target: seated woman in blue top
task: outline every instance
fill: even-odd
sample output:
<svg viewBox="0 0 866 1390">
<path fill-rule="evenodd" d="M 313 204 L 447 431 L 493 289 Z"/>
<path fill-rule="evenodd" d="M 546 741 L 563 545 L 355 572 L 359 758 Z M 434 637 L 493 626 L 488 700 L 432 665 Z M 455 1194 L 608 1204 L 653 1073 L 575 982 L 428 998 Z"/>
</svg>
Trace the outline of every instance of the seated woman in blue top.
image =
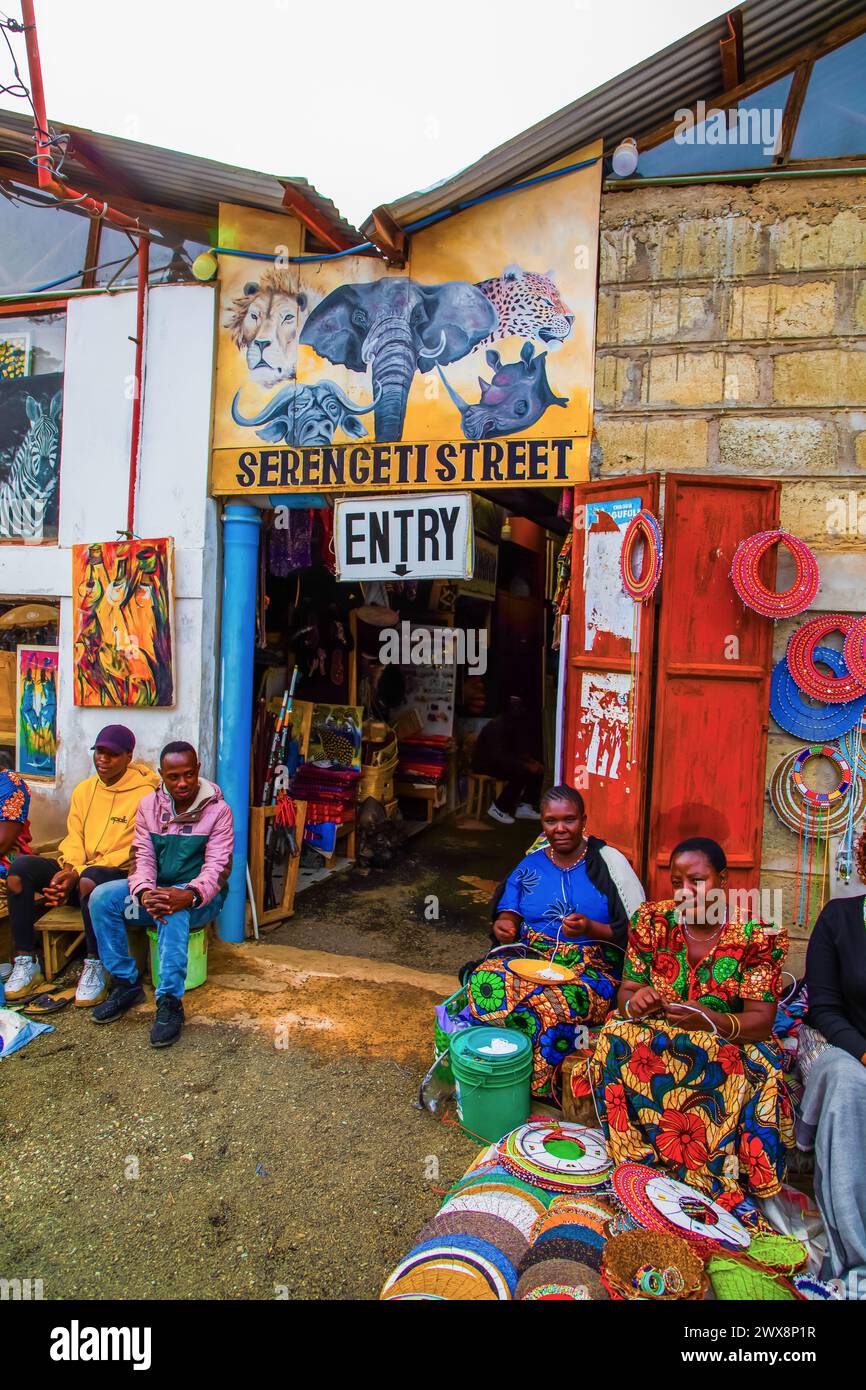
<svg viewBox="0 0 866 1390">
<path fill-rule="evenodd" d="M 500 946 L 474 969 L 467 982 L 469 1007 L 475 1022 L 522 1029 L 532 1040 L 534 1059 L 532 1095 L 549 1096 L 563 1059 L 582 1043 L 577 1028 L 602 1023 L 612 1007 L 621 974 L 630 917 L 646 896 L 625 857 L 600 839 L 585 836 L 586 812 L 581 794 L 567 785 L 549 789 L 541 799 L 542 838 L 509 876 L 497 906 L 493 932 Z M 575 978 L 566 983 L 520 978 L 511 965 L 528 954 L 567 966 Z"/>
</svg>

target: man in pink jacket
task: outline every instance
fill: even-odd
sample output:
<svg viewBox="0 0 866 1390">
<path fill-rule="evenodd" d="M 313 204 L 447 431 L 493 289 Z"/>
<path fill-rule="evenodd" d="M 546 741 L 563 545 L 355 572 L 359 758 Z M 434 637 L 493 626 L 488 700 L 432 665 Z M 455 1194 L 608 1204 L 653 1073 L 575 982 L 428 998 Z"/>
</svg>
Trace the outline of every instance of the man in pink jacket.
<svg viewBox="0 0 866 1390">
<path fill-rule="evenodd" d="M 156 991 L 157 1015 L 149 1038 L 154 1047 L 170 1046 L 180 1036 L 184 1018 L 182 999 L 186 981 L 189 932 L 215 919 L 221 911 L 232 860 L 234 837 L 232 813 L 218 786 L 201 778 L 197 752 L 188 742 L 168 743 L 160 756 L 161 787 L 140 801 L 133 839 L 133 869 L 129 879 L 103 884 L 90 895 L 90 909 L 103 963 L 113 978 L 113 987 L 106 1000 L 91 1012 L 95 1023 L 112 1023 L 145 997 L 134 960 L 129 953 L 127 927 L 157 926 L 159 981 Z"/>
</svg>

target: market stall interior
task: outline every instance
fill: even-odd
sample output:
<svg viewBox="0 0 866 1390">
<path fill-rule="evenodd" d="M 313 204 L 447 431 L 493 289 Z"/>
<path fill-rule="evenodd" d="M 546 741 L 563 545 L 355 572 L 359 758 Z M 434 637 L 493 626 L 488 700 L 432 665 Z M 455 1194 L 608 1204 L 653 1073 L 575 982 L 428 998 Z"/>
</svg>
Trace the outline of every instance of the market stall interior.
<svg viewBox="0 0 866 1390">
<path fill-rule="evenodd" d="M 561 568 L 570 550 L 569 492 L 532 490 L 492 501 L 477 492 L 469 496 L 475 558 L 470 579 L 415 579 L 395 573 L 392 581 L 348 582 L 337 576 L 333 509 L 321 496 L 270 511 L 262 531 L 257 607 L 251 775 L 250 884 L 252 931 L 264 930 L 291 915 L 296 895 L 351 864 L 386 870 L 405 840 L 448 816 L 496 827 L 486 813 L 503 783 L 473 770 L 473 749 L 481 729 L 510 710 L 519 710 L 521 744 L 527 759 L 553 773 L 559 657 L 559 613 L 568 587 Z"/>
</svg>

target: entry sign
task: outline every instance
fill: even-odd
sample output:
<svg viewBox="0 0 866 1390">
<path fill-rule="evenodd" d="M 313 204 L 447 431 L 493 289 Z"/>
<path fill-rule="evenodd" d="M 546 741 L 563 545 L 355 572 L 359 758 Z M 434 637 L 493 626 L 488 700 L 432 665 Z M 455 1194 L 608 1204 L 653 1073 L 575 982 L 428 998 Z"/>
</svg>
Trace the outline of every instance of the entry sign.
<svg viewBox="0 0 866 1390">
<path fill-rule="evenodd" d="M 469 493 L 448 492 L 441 494 L 374 496 L 339 499 L 335 505 L 335 538 L 338 578 L 342 581 L 442 579 L 447 578 L 471 578 L 473 571 L 473 533 L 471 497 Z"/>
</svg>

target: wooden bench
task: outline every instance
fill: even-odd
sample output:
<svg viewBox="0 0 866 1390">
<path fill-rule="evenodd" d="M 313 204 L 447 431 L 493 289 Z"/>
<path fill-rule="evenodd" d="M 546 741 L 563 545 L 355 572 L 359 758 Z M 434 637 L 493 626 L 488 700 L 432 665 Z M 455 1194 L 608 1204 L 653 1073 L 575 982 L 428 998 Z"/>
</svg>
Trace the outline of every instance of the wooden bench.
<svg viewBox="0 0 866 1390">
<path fill-rule="evenodd" d="M 468 818 L 481 819 L 489 807 L 502 791 L 506 784 L 504 780 L 498 780 L 486 775 L 474 772 L 470 772 L 468 776 L 466 810 Z"/>
<path fill-rule="evenodd" d="M 65 906 L 50 909 L 35 924 L 36 931 L 42 935 L 43 972 L 49 984 L 65 968 L 73 954 L 85 939 L 80 907 Z"/>
<path fill-rule="evenodd" d="M 418 783 L 408 780 L 396 780 L 395 785 L 395 793 L 399 800 L 413 800 L 421 802 L 425 808 L 425 819 L 427 824 L 432 824 L 437 811 L 447 808 L 448 792 L 447 784 L 443 782 L 432 784 Z"/>
</svg>

